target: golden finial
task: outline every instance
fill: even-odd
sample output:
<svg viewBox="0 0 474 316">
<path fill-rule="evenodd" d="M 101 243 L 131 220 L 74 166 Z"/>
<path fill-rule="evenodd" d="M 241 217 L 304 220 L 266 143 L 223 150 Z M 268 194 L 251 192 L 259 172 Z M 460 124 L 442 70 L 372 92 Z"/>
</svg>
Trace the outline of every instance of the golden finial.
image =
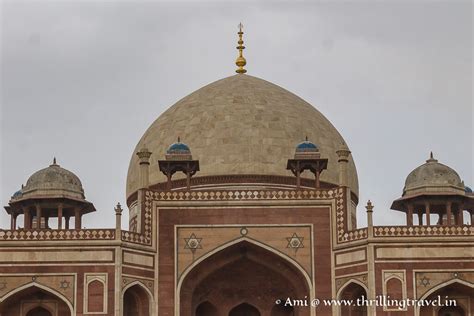
<svg viewBox="0 0 474 316">
<path fill-rule="evenodd" d="M 239 23 L 238 27 L 239 29 L 238 36 L 239 34 L 239 39 L 238 44 L 240 45 L 236 47 L 239 51 L 239 55 L 237 59 L 236 60 L 236 64 L 238 68 L 235 73 L 243 74 L 247 72 L 247 70 L 243 68 L 246 64 L 246 60 L 243 56 L 243 49 L 245 49 L 245 46 L 243 46 L 244 41 L 243 41 L 242 37 L 244 33 L 243 32 L 243 24 Z"/>
</svg>

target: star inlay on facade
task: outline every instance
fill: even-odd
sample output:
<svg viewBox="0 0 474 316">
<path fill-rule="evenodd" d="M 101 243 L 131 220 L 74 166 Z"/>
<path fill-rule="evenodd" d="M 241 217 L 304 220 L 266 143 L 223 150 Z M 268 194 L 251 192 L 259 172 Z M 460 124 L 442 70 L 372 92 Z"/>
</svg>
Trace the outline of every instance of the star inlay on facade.
<svg viewBox="0 0 474 316">
<path fill-rule="evenodd" d="M 65 280 L 64 280 L 60 282 L 60 288 L 64 290 L 68 289 L 70 286 L 70 282 Z"/>
<path fill-rule="evenodd" d="M 202 238 L 198 238 L 194 233 L 192 233 L 189 238 L 184 238 L 185 242 L 185 246 L 184 249 L 190 249 L 193 254 L 194 254 L 197 249 L 202 249 L 202 245 L 201 244 Z"/>
<path fill-rule="evenodd" d="M 424 286 L 424 287 L 428 287 L 426 286 L 430 285 L 430 281 L 428 277 L 424 276 L 420 279 L 420 284 Z"/>
<path fill-rule="evenodd" d="M 295 253 L 300 248 L 304 248 L 303 242 L 304 238 L 299 236 L 295 233 L 292 233 L 294 234 L 290 237 L 288 237 L 286 238 L 288 242 L 287 247 L 288 248 L 294 249 Z"/>
</svg>

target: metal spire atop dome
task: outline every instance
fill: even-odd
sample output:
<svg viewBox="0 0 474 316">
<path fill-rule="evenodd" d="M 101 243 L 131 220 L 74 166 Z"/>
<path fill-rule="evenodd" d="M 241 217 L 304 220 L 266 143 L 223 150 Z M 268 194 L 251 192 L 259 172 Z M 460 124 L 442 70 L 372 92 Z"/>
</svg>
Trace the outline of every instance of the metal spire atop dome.
<svg viewBox="0 0 474 316">
<path fill-rule="evenodd" d="M 56 157 L 53 157 L 53 161 L 51 165 L 49 166 L 59 166 L 57 163 Z"/>
<path fill-rule="evenodd" d="M 243 41 L 242 37 L 244 33 L 243 32 L 243 24 L 239 23 L 238 27 L 239 29 L 238 36 L 239 34 L 239 39 L 238 44 L 240 44 L 236 47 L 239 51 L 239 55 L 237 59 L 236 60 L 236 64 L 238 68 L 235 73 L 243 74 L 247 72 L 247 70 L 243 68 L 246 64 L 246 60 L 243 56 L 243 49 L 245 49 L 245 46 L 243 46 L 244 41 Z"/>
<path fill-rule="evenodd" d="M 439 161 L 435 159 L 432 150 L 430 153 L 430 158 L 427 160 L 425 161 L 428 163 L 433 162 L 437 162 Z"/>
</svg>

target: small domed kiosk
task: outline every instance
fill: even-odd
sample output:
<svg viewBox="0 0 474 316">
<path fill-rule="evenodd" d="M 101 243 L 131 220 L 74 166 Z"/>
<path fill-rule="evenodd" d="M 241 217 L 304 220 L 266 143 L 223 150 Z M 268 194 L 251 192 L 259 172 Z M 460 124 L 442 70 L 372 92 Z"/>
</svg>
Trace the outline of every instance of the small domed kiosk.
<svg viewBox="0 0 474 316">
<path fill-rule="evenodd" d="M 397 210 L 407 213 L 407 226 L 413 226 L 413 214 L 418 214 L 418 225 L 430 225 L 434 224 L 443 225 L 463 225 L 463 211 L 465 210 L 472 215 L 474 214 L 474 197 L 469 193 L 457 172 L 453 169 L 441 163 L 430 153 L 430 158 L 423 164 L 415 169 L 407 176 L 404 187 L 402 197 L 393 202 L 391 208 Z M 431 214 L 437 214 L 439 217 L 437 223 L 431 223 Z"/>
<path fill-rule="evenodd" d="M 81 181 L 75 174 L 68 170 L 61 167 L 54 158 L 53 163 L 49 166 L 36 172 L 30 176 L 25 185 L 18 191 L 14 193 L 5 209 L 11 217 L 11 229 L 14 230 L 17 226 L 16 220 L 19 215 L 24 215 L 24 229 L 51 229 L 49 219 L 53 218 L 57 218 L 57 229 L 63 229 L 63 220 L 65 225 L 65 229 L 69 229 L 69 218 L 75 217 L 75 229 L 80 229 L 82 222 L 82 215 L 96 210 L 93 204 L 85 199 L 84 191 Z"/>
</svg>

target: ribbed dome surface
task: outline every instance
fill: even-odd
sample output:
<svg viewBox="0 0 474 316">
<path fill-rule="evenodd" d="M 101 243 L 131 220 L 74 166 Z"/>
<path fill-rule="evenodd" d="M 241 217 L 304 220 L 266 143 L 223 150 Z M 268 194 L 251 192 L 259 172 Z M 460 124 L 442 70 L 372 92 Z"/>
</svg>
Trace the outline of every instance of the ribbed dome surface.
<svg viewBox="0 0 474 316">
<path fill-rule="evenodd" d="M 323 158 L 329 158 L 328 170 L 323 171 L 321 181 L 338 184 L 338 166 L 336 152 L 345 141 L 329 121 L 311 105 L 297 96 L 278 86 L 261 79 L 247 75 L 235 75 L 212 83 L 183 98 L 161 115 L 146 131 L 133 152 L 128 171 L 127 186 L 127 197 L 138 189 L 139 181 L 139 171 L 138 158 L 135 153 L 141 148 L 147 147 L 152 153 L 149 179 L 151 184 L 165 182 L 167 178 L 158 170 L 157 160 L 165 158 L 167 147 L 179 137 L 192 149 L 193 158 L 200 161 L 200 171 L 196 176 L 255 174 L 264 175 L 294 176 L 286 168 L 287 160 L 293 157 L 296 146 L 304 140 L 306 136 L 317 144 Z M 356 168 L 351 158 L 348 167 L 350 188 L 358 195 L 358 182 Z"/>
</svg>

